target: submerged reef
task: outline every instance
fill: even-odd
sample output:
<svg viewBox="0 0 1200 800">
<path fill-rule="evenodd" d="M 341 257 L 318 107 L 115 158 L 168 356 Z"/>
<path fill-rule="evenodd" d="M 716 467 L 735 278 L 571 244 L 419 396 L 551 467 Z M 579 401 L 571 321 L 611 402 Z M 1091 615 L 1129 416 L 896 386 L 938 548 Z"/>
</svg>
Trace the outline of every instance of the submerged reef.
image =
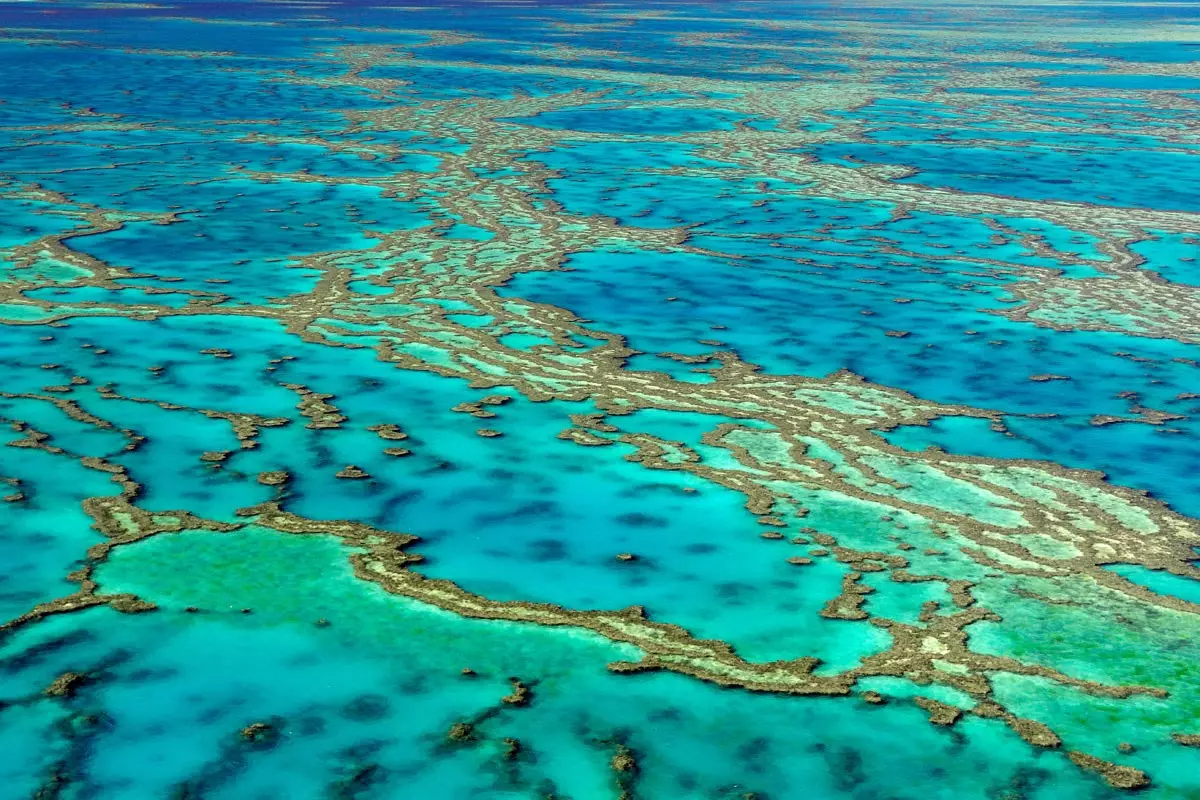
<svg viewBox="0 0 1200 800">
<path fill-rule="evenodd" d="M 0 538 L 0 783 L 18 797 L 729 797 L 1180 798 L 1200 795 L 1200 127 L 1200 16 L 1187 7 L 944 5 L 442 3 L 409 7 L 334 3 L 170 3 L 4 3 L 0 52 L 0 417 L 4 536 Z"/>
</svg>

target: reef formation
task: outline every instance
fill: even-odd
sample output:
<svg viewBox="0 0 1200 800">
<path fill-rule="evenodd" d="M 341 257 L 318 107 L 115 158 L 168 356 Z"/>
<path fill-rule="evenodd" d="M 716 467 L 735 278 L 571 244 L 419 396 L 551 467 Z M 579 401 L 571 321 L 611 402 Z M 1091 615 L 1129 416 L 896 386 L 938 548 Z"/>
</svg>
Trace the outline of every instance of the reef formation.
<svg viewBox="0 0 1200 800">
<path fill-rule="evenodd" d="M 17 796 L 1018 797 L 1195 796 L 1200 790 L 1200 548 L 1200 128 L 1199 17 L 1132 4 L 1033 10 L 1023 6 L 587 5 L 444 4 L 423 9 L 310 2 L 223 5 L 100 3 L 3 8 L 0 188 L 0 420 L 12 428 L 0 464 L 7 489 L 0 583 L 1 775 Z"/>
</svg>

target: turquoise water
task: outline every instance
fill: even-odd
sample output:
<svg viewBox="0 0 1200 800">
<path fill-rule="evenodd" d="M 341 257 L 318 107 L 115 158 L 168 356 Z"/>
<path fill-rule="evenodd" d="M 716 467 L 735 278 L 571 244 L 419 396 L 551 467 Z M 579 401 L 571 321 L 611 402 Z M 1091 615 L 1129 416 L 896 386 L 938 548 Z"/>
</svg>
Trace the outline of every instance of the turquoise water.
<svg viewBox="0 0 1200 800">
<path fill-rule="evenodd" d="M 1021 798 L 1197 797 L 1200 792 L 1200 472 L 1200 137 L 1195 129 L 1197 10 L 1185 5 L 1011 6 L 639 3 L 182 3 L 0 3 L 0 424 L 0 796 L 83 798 Z"/>
</svg>

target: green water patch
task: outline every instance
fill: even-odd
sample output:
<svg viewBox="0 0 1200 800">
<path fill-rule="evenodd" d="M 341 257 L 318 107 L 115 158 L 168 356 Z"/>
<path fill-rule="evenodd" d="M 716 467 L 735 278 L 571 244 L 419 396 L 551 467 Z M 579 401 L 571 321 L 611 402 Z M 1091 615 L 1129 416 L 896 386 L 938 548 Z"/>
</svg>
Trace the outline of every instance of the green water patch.
<svg viewBox="0 0 1200 800">
<path fill-rule="evenodd" d="M 36 322 L 52 319 L 60 314 L 69 310 L 52 308 L 48 310 L 32 304 L 16 303 L 0 303 L 0 319 L 17 322 Z"/>
<path fill-rule="evenodd" d="M 347 288 L 354 293 L 377 297 L 390 295 L 394 293 L 394 288 L 389 286 L 381 286 L 366 280 L 357 280 L 348 282 Z"/>
<path fill-rule="evenodd" d="M 451 314 L 444 318 L 458 325 L 469 328 L 485 328 L 494 324 L 496 320 L 494 316 L 483 314 Z"/>
<path fill-rule="evenodd" d="M 541 346 L 554 346 L 554 341 L 547 337 L 525 332 L 517 332 L 515 333 L 509 333 L 499 337 L 498 341 L 502 346 L 524 351 L 527 351 L 534 347 Z"/>
<path fill-rule="evenodd" d="M 1169 690 L 1170 699 L 1156 703 L 1166 715 L 1185 712 L 1194 715 L 1194 672 L 1189 665 L 1196 656 L 1195 615 L 1145 605 L 1116 590 L 1101 589 L 1088 578 L 1081 576 L 1065 580 L 1021 579 L 1015 584 L 1035 597 L 1014 593 L 1001 586 L 979 586 L 972 590 L 979 602 L 996 611 L 1004 620 L 975 623 L 969 630 L 970 647 L 978 652 L 1003 655 L 1044 664 L 1078 678 L 1114 685 L 1156 686 Z M 1040 603 L 1037 596 L 1068 600 L 1091 597 L 1088 603 Z M 1153 659 L 1138 658 L 1137 653 L 1155 652 Z M 1117 619 L 1129 620 L 1123 627 Z"/>
</svg>

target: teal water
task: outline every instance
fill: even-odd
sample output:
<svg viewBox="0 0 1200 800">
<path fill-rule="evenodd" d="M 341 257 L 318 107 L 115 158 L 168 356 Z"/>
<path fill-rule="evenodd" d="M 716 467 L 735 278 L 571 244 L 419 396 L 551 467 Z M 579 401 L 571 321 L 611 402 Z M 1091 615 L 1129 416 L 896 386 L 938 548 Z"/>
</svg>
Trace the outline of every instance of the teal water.
<svg viewBox="0 0 1200 800">
<path fill-rule="evenodd" d="M 1200 793 L 1200 522 L 1200 203 L 1195 8 L 1186 5 L 1006 6 L 706 3 L 222 3 L 0 3 L 0 425 L 0 796 L 79 798 L 1030 798 L 1195 797 Z"/>
</svg>

